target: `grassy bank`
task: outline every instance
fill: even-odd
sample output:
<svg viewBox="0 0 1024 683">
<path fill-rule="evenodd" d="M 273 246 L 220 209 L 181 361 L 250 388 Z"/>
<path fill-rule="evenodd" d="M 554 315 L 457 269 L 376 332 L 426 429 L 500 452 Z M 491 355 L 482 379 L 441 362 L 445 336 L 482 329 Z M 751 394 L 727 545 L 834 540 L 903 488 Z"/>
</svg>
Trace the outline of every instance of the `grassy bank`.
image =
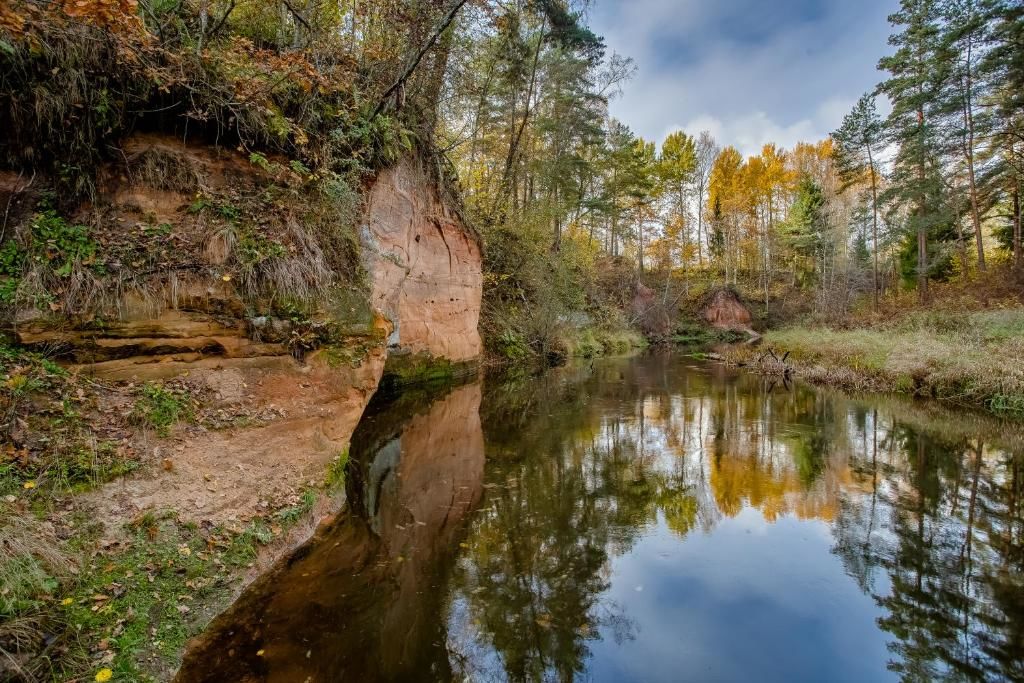
<svg viewBox="0 0 1024 683">
<path fill-rule="evenodd" d="M 913 313 L 901 319 L 875 322 L 865 327 L 850 329 L 809 326 L 794 326 L 768 332 L 761 347 L 736 347 L 726 353 L 727 361 L 755 365 L 766 349 L 772 349 L 779 355 L 789 351 L 788 362 L 799 376 L 809 381 L 854 390 L 899 392 L 983 407 L 996 413 L 1024 417 L 1024 369 L 1020 361 L 1024 356 L 1024 310 L 1020 308 L 960 313 L 926 311 Z M 773 363 L 760 366 L 767 370 L 781 369 Z"/>
<path fill-rule="evenodd" d="M 303 534 L 303 526 L 336 507 L 343 490 L 347 453 L 340 453 L 319 483 L 310 482 L 288 499 L 268 500 L 258 514 L 233 524 L 183 522 L 174 509 L 142 513 L 121 523 L 97 517 L 89 496 L 105 495 L 107 482 L 146 468 L 140 451 L 145 442 L 169 449 L 168 433 L 185 423 L 211 431 L 239 424 L 236 416 L 207 405 L 205 393 L 185 380 L 140 384 L 104 382 L 70 373 L 40 355 L 0 343 L 0 532 L 0 681 L 72 680 L 123 681 L 169 680 L 176 669 L 186 642 L 234 598 L 253 566 Z"/>
<path fill-rule="evenodd" d="M 80 509 L 68 515 L 31 513 L 20 502 L 0 504 L 0 680 L 53 680 L 164 681 L 174 676 L 188 640 L 197 634 L 234 599 L 261 554 L 274 555 L 271 546 L 287 545 L 289 533 L 314 516 L 313 508 L 334 508 L 343 486 L 345 455 L 330 469 L 325 486 L 305 489 L 297 501 L 241 525 L 214 527 L 180 522 L 173 511 L 143 514 L 115 534 Z"/>
</svg>

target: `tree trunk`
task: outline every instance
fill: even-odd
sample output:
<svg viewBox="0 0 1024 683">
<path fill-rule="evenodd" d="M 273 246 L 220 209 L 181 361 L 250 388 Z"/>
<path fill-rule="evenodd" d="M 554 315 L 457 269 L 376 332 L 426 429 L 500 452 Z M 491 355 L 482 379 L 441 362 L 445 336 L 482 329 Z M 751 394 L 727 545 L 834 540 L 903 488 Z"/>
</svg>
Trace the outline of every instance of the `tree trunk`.
<svg viewBox="0 0 1024 683">
<path fill-rule="evenodd" d="M 966 57 L 967 61 L 964 76 L 964 120 L 967 137 L 965 145 L 965 153 L 967 162 L 970 193 L 972 220 L 975 232 L 979 271 L 983 273 L 986 269 L 978 196 L 974 158 L 974 140 L 975 136 L 972 97 L 973 82 L 971 76 L 972 42 L 968 40 Z"/>
<path fill-rule="evenodd" d="M 925 150 L 926 150 L 924 137 L 925 129 L 925 120 L 923 107 L 919 105 L 917 111 L 919 127 L 919 150 L 920 158 L 918 162 L 918 179 L 919 183 L 917 207 L 916 208 L 918 220 L 917 235 L 918 256 L 917 271 L 918 294 L 921 302 L 927 302 L 929 297 L 928 288 L 928 274 L 927 229 L 923 222 L 927 213 L 927 204 L 924 192 L 926 167 Z"/>
<path fill-rule="evenodd" d="M 1013 228 L 1013 257 L 1014 269 L 1019 272 L 1022 270 L 1022 218 L 1020 194 L 1020 184 L 1019 180 L 1015 185 L 1013 193 L 1013 211 L 1014 215 L 1013 219 L 1014 223 Z"/>
<path fill-rule="evenodd" d="M 873 270 L 873 307 L 877 313 L 879 306 L 879 267 L 878 244 L 878 230 L 877 183 L 871 147 L 867 145 L 867 151 L 871 176 L 872 208 Z"/>
<path fill-rule="evenodd" d="M 697 219 L 698 224 L 697 229 L 697 240 L 698 262 L 700 267 L 703 268 L 703 249 L 702 245 L 703 223 L 703 213 L 702 209 L 703 205 L 704 190 L 703 181 L 698 186 Z"/>
<path fill-rule="evenodd" d="M 512 187 L 514 169 L 519 153 L 519 147 L 532 110 L 531 105 L 536 84 L 539 61 L 545 39 L 546 21 L 546 16 L 541 26 L 537 47 L 532 64 L 530 77 L 524 105 L 524 110 L 521 122 L 514 134 L 510 144 L 504 170 L 502 186 L 502 194 L 507 193 Z"/>
</svg>

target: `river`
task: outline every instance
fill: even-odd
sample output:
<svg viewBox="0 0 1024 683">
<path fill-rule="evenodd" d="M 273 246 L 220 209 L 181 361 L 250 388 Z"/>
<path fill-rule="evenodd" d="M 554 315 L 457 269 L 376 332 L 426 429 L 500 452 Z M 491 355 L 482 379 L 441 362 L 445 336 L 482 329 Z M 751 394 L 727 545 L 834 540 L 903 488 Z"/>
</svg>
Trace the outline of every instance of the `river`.
<svg viewBox="0 0 1024 683">
<path fill-rule="evenodd" d="M 433 392 L 419 391 L 372 405 L 353 438 L 347 486 L 348 510 L 322 525 L 313 539 L 251 586 L 193 645 L 178 676 L 181 681 L 323 682 L 330 681 L 755 681 L 1024 680 L 1024 439 L 1020 426 L 927 403 L 883 397 L 859 397 L 778 382 L 665 352 L 561 368 L 537 377 L 492 379 Z"/>
</svg>

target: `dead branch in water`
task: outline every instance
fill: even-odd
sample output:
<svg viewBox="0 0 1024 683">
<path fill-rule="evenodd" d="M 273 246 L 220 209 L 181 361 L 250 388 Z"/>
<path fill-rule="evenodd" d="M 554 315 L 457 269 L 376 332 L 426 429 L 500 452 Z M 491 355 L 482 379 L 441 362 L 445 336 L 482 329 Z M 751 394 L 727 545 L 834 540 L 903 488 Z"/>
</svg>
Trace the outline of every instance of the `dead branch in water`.
<svg viewBox="0 0 1024 683">
<path fill-rule="evenodd" d="M 780 358 L 773 349 L 766 349 L 755 361 L 738 363 L 739 366 L 754 370 L 762 374 L 781 376 L 787 381 L 791 378 L 795 371 L 793 367 L 786 362 L 791 352 L 787 351 Z"/>
</svg>

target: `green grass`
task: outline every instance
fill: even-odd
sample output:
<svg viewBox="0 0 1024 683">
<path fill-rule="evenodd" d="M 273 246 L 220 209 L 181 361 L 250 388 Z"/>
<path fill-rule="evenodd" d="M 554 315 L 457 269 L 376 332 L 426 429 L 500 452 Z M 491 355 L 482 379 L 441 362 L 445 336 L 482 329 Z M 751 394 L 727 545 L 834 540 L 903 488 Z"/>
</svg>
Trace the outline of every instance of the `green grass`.
<svg viewBox="0 0 1024 683">
<path fill-rule="evenodd" d="M 1024 310 L 998 310 L 970 313 L 917 312 L 899 320 L 860 329 L 834 329 L 814 327 L 791 327 L 766 333 L 764 343 L 780 352 L 790 351 L 790 360 L 807 379 L 859 389 L 896 391 L 981 406 L 1000 414 L 1024 417 L 1024 370 L 1018 361 L 1024 357 Z M 738 348 L 729 353 L 733 361 L 748 361 L 762 352 L 757 348 Z"/>
<path fill-rule="evenodd" d="M 204 532 L 194 525 L 179 524 L 170 515 L 160 518 L 148 514 L 130 526 L 126 549 L 113 555 L 101 554 L 92 557 L 76 580 L 65 584 L 53 597 L 70 631 L 77 633 L 92 650 L 105 643 L 114 660 L 107 665 L 113 670 L 116 680 L 146 680 L 154 657 L 160 668 L 173 669 L 188 639 L 197 633 L 206 620 L 201 614 L 205 606 L 227 601 L 232 594 L 236 571 L 252 562 L 260 542 L 257 530 L 251 527 L 240 533 L 219 529 Z M 63 675 L 76 676 L 92 673 L 79 670 L 64 670 Z M 89 541 L 76 544 L 85 553 L 92 545 Z M 147 661 L 146 667 L 139 666 L 144 654 Z"/>
<path fill-rule="evenodd" d="M 634 349 L 647 347 L 647 341 L 638 333 L 628 329 L 608 330 L 598 328 L 588 327 L 571 334 L 565 341 L 565 345 L 570 356 L 580 358 L 590 358 L 606 355 L 619 355 L 628 353 Z"/>
<path fill-rule="evenodd" d="M 69 374 L 50 360 L 38 354 L 0 343 L 0 408 L 7 416 L 7 430 L 0 453 L 0 495 L 18 494 L 38 498 L 43 491 L 63 492 L 84 490 L 134 470 L 138 463 L 131 454 L 120 449 L 118 443 L 97 437 L 95 427 L 86 417 L 90 404 L 80 379 Z"/>
<path fill-rule="evenodd" d="M 256 519 L 243 529 L 207 528 L 178 522 L 173 513 L 142 515 L 126 528 L 121 543 L 110 552 L 97 544 L 102 526 L 81 515 L 71 540 L 62 543 L 46 535 L 32 517 L 16 513 L 7 515 L 0 525 L 0 622 L 47 624 L 47 633 L 56 633 L 55 648 L 31 660 L 43 680 L 92 680 L 99 668 L 111 668 L 116 681 L 142 681 L 163 679 L 175 670 L 188 640 L 199 633 L 234 596 L 240 575 L 254 562 L 261 547 L 298 522 L 313 508 L 321 493 L 308 488 L 297 505 L 281 509 L 266 519 Z M 4 629 L 0 625 L 0 657 L 2 653 Z M 96 661 L 96 652 L 107 659 Z"/>
<path fill-rule="evenodd" d="M 179 390 L 173 390 L 161 384 L 151 382 L 143 385 L 140 395 L 136 401 L 133 412 L 133 419 L 138 423 L 151 427 L 161 436 L 168 436 L 171 427 L 181 421 L 191 421 L 194 417 L 194 408 L 189 397 Z"/>
</svg>

